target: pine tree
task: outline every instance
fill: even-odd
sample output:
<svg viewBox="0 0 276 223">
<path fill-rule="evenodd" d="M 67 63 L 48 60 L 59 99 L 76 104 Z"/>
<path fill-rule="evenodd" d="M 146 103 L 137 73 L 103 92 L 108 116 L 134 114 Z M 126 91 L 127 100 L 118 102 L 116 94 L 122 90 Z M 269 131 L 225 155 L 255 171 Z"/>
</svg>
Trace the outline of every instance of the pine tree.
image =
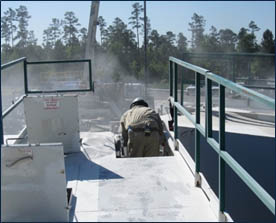
<svg viewBox="0 0 276 223">
<path fill-rule="evenodd" d="M 16 10 L 16 17 L 19 24 L 18 25 L 18 29 L 17 34 L 15 38 L 15 39 L 19 39 L 19 42 L 17 43 L 17 47 L 22 48 L 23 48 L 27 45 L 28 31 L 28 21 L 31 17 L 28 12 L 26 6 L 22 6 L 22 5 L 17 9 Z"/>
<path fill-rule="evenodd" d="M 179 52 L 180 50 L 180 53 L 186 52 L 187 50 L 187 38 L 182 34 L 184 33 L 180 32 L 177 37 L 177 48 Z"/>
<path fill-rule="evenodd" d="M 275 53 L 275 42 L 272 32 L 268 29 L 263 33 L 263 37 L 261 42 L 262 52 L 269 53 Z"/>
<path fill-rule="evenodd" d="M 58 39 L 60 39 L 62 31 L 61 32 L 61 28 L 63 24 L 63 20 L 60 20 L 56 18 L 53 18 L 52 20 L 52 24 L 51 22 L 50 27 L 51 37 L 54 45 Z"/>
<path fill-rule="evenodd" d="M 70 46 L 74 45 L 77 41 L 78 40 L 77 37 L 78 31 L 79 33 L 77 26 L 81 26 L 80 25 L 78 22 L 78 18 L 76 18 L 74 12 L 70 11 L 71 12 L 67 12 L 63 15 L 65 16 L 63 26 L 64 33 L 63 37 L 65 41 L 65 43 L 69 45 Z"/>
<path fill-rule="evenodd" d="M 52 37 L 51 36 L 51 32 L 50 28 L 47 28 L 47 29 L 43 31 L 43 46 L 46 48 L 50 48 L 52 47 L 52 43 L 51 41 Z"/>
<path fill-rule="evenodd" d="M 82 27 L 79 31 L 80 34 L 79 37 L 81 41 L 82 45 L 85 45 L 87 40 L 87 34 L 88 36 L 87 31 L 87 29 L 83 27 L 83 29 Z"/>
<path fill-rule="evenodd" d="M 235 47 L 237 40 L 237 34 L 236 34 L 230 29 L 221 29 L 219 32 L 219 38 L 221 49 L 225 52 L 233 52 L 235 51 Z"/>
<path fill-rule="evenodd" d="M 8 18 L 7 16 L 3 16 L 2 18 L 1 16 L 1 39 L 4 39 L 5 43 L 5 45 L 8 45 L 10 41 L 10 31 L 8 22 Z"/>
<path fill-rule="evenodd" d="M 28 31 L 27 44 L 30 45 L 37 45 L 37 39 L 35 38 L 34 31 L 30 31 L 29 33 Z"/>
<path fill-rule="evenodd" d="M 254 32 L 261 30 L 260 29 L 255 23 L 254 21 L 251 21 L 248 26 L 249 26 L 250 30 L 251 28 L 251 32 L 254 36 Z"/>
<path fill-rule="evenodd" d="M 16 11 L 10 8 L 8 8 L 8 9 L 4 14 L 7 20 L 8 25 L 9 33 L 11 44 L 12 48 L 13 47 L 14 39 L 14 33 L 17 29 L 16 24 L 15 26 L 16 18 Z"/>
<path fill-rule="evenodd" d="M 206 21 L 203 16 L 199 16 L 198 14 L 194 13 L 192 17 L 192 21 L 193 22 L 189 23 L 190 29 L 188 30 L 192 32 L 192 39 L 191 41 L 192 49 L 198 48 L 200 47 L 202 42 L 203 42 L 204 37 L 203 32 L 204 34 L 205 23 Z"/>
<path fill-rule="evenodd" d="M 101 16 L 99 16 L 98 21 L 100 30 L 100 34 L 101 46 L 102 44 L 103 39 L 106 34 L 106 28 L 105 30 L 106 24 L 106 23 L 103 17 Z"/>
<path fill-rule="evenodd" d="M 146 28 L 147 32 L 146 30 L 147 34 L 148 37 L 150 32 L 151 32 L 151 28 L 150 19 L 149 20 L 148 15 L 146 20 L 147 22 Z M 145 32 L 144 27 L 144 22 L 142 22 L 141 25 L 141 31 L 140 33 L 143 37 L 144 35 L 144 30 Z M 144 21 L 144 17 L 141 17 L 141 21 Z M 149 41 L 149 39 L 147 38 L 148 43 Z"/>
<path fill-rule="evenodd" d="M 133 12 L 132 10 L 131 15 L 133 16 L 129 17 L 129 24 L 131 24 L 133 29 L 136 29 L 137 45 L 138 50 L 139 48 L 139 29 L 141 28 L 141 24 L 140 20 L 143 19 L 140 15 L 143 10 L 142 4 L 141 6 L 139 3 L 135 3 L 131 6 L 133 7 Z"/>
</svg>

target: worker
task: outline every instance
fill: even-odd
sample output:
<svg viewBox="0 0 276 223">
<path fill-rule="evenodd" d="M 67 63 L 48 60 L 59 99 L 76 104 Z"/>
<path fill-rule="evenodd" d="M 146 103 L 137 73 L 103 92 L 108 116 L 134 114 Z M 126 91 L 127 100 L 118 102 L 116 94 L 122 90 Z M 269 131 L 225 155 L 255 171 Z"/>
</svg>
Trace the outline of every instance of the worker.
<svg viewBox="0 0 276 223">
<path fill-rule="evenodd" d="M 120 121 L 120 131 L 123 138 L 124 146 L 127 147 L 128 157 L 140 157 L 159 156 L 160 152 L 160 144 L 165 145 L 165 137 L 163 131 L 163 126 L 159 114 L 150 108 L 149 108 L 147 103 L 141 98 L 137 98 L 133 100 L 130 106 L 130 109 L 123 114 Z"/>
</svg>

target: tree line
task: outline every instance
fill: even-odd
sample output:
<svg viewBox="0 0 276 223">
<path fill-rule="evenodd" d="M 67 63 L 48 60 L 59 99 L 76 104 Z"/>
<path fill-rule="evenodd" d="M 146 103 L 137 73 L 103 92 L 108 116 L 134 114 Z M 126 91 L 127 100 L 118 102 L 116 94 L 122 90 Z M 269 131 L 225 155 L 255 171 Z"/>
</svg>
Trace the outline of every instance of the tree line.
<svg viewBox="0 0 276 223">
<path fill-rule="evenodd" d="M 250 21 L 247 27 L 241 27 L 237 34 L 229 28 L 217 30 L 213 25 L 207 34 L 206 21 L 202 15 L 194 13 L 189 24 L 188 31 L 192 33 L 189 41 L 182 32 L 177 34 L 167 30 L 166 34 L 161 34 L 151 26 L 149 17 L 147 17 L 147 38 L 148 72 L 152 80 L 168 82 L 168 56 L 174 56 L 183 60 L 185 53 L 200 53 L 204 52 L 229 53 L 275 53 L 275 40 L 272 32 L 267 28 L 263 33 L 261 43 L 258 43 L 255 34 L 261 30 L 254 21 Z M 2 63 L 24 56 L 31 60 L 48 60 L 80 59 L 84 58 L 87 38 L 87 29 L 81 26 L 78 19 L 73 11 L 65 12 L 63 19 L 56 18 L 52 18 L 51 22 L 47 28 L 43 31 L 43 43 L 39 46 L 33 30 L 28 30 L 30 16 L 26 6 L 20 6 L 16 9 L 10 8 L 4 12 L 1 18 L 1 37 L 2 41 L 1 50 L 1 55 Z M 103 16 L 99 16 L 98 23 L 100 38 L 96 45 L 96 55 L 109 55 L 115 55 L 127 75 L 132 76 L 139 80 L 143 80 L 144 76 L 144 38 L 140 38 L 144 35 L 144 27 L 143 6 L 138 2 L 133 4 L 127 24 L 118 17 L 115 18 L 112 24 L 107 25 Z M 122 73 L 115 69 L 110 71 L 113 80 L 118 81 L 122 80 Z M 251 65 L 255 69 L 255 74 L 260 73 L 263 66 L 263 62 L 256 62 Z M 219 61 L 205 63 L 201 61 L 200 65 L 215 68 Z M 108 63 L 108 56 L 105 61 Z M 95 63 L 97 66 L 97 56 Z"/>
</svg>

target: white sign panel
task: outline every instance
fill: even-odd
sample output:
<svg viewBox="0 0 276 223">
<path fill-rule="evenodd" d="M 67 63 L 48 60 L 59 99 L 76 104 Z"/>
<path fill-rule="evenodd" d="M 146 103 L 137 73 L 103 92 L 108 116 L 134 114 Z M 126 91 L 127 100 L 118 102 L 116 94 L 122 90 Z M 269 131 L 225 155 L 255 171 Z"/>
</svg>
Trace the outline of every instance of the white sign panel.
<svg viewBox="0 0 276 223">
<path fill-rule="evenodd" d="M 27 131 L 28 135 L 29 143 L 35 144 L 44 143 L 56 143 L 60 142 L 63 143 L 65 153 L 78 152 L 80 151 L 80 136 L 79 127 L 78 104 L 78 100 L 77 96 L 73 95 L 62 95 L 57 96 L 48 95 L 44 96 L 29 96 L 24 99 L 24 108 L 26 117 Z"/>
</svg>

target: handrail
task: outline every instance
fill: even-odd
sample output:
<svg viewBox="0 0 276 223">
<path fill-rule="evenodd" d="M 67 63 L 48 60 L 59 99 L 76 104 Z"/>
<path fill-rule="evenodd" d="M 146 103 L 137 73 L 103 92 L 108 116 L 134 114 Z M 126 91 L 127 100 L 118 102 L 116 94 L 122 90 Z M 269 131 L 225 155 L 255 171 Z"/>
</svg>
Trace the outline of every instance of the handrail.
<svg viewBox="0 0 276 223">
<path fill-rule="evenodd" d="M 188 69 L 192 70 L 203 75 L 209 79 L 240 94 L 244 96 L 249 97 L 254 100 L 257 100 L 265 104 L 271 108 L 275 108 L 275 100 L 269 97 L 252 90 L 235 83 L 217 75 L 206 69 L 204 69 L 200 67 L 180 60 L 173 57 L 169 57 L 169 60 Z"/>
<path fill-rule="evenodd" d="M 206 53 L 202 52 L 204 53 L 185 53 L 182 55 L 189 55 L 202 57 L 211 56 L 230 57 L 228 56 L 232 57 L 237 56 L 243 57 L 241 56 L 259 57 L 274 57 L 275 55 L 276 54 L 266 53 L 222 53 L 218 52 Z"/>
<path fill-rule="evenodd" d="M 17 59 L 2 65 L 1 66 L 1 70 L 3 70 L 18 63 L 22 62 L 26 60 L 26 57 L 22 57 L 22 58 Z"/>
<path fill-rule="evenodd" d="M 63 60 L 47 61 L 31 61 L 33 62 L 28 61 L 27 64 L 42 64 L 57 63 L 73 63 L 84 62 L 88 62 L 91 60 L 89 59 L 79 59 L 75 60 Z"/>
<path fill-rule="evenodd" d="M 271 90 L 275 90 L 275 87 L 260 86 L 252 85 L 241 85 L 247 88 L 258 89 L 264 89 Z"/>
<path fill-rule="evenodd" d="M 275 216 L 275 201 L 258 183 L 230 154 L 225 151 L 225 87 L 244 96 L 246 96 L 256 101 L 263 103 L 271 108 L 275 109 L 275 100 L 269 97 L 259 93 L 233 82 L 219 76 L 206 69 L 200 67 L 183 61 L 173 57 L 169 57 L 169 69 L 170 91 L 170 98 L 169 96 L 170 105 L 174 107 L 173 119 L 174 123 L 174 131 L 175 149 L 178 149 L 177 146 L 178 133 L 177 126 L 178 125 L 177 116 L 178 111 L 189 119 L 195 127 L 195 178 L 198 182 L 198 177 L 200 169 L 200 147 L 199 138 L 201 133 L 205 137 L 207 142 L 211 147 L 219 155 L 219 213 L 223 215 L 225 208 L 225 165 L 227 164 L 242 180 Z M 188 69 L 194 71 L 196 75 L 196 114 L 195 119 L 182 105 L 183 96 L 181 99 L 181 105 L 177 99 L 178 65 Z M 212 87 L 212 80 L 219 85 L 219 143 L 212 136 Z M 200 75 L 205 76 L 206 90 L 205 98 L 206 102 L 206 114 L 205 116 L 206 120 L 205 129 L 200 123 Z M 181 88 L 181 96 L 183 93 L 183 88 Z"/>
<path fill-rule="evenodd" d="M 15 106 L 16 108 L 23 100 L 26 96 L 27 95 L 22 95 L 17 101 L 8 108 L 2 113 L 2 119 L 4 119 L 14 108 L 15 110 Z"/>
<path fill-rule="evenodd" d="M 1 77 L 0 79 L 0 109 L 1 113 L 0 128 L 0 144 L 1 146 L 4 142 L 3 131 L 3 120 L 5 116 L 9 113 L 22 102 L 23 98 L 22 99 L 23 95 L 18 101 L 17 99 L 16 103 L 11 106 L 5 111 L 2 114 L 2 96 L 1 81 Z M 24 62 L 24 66 L 25 68 L 26 58 L 27 57 L 23 57 L 9 62 L 5 64 L 1 65 L 1 71 L 7 68 L 17 64 L 21 62 Z"/>
<path fill-rule="evenodd" d="M 206 75 L 209 79 L 234 91 L 242 95 L 265 104 L 271 108 L 275 108 L 275 100 L 267 96 L 252 90 L 228 80 L 217 75 L 213 73 L 209 72 L 207 72 Z"/>
<path fill-rule="evenodd" d="M 2 113 L 2 119 L 3 119 L 14 109 L 21 103 L 26 95 L 22 95 L 17 101 L 8 108 Z M 19 63 L 24 62 L 24 67 L 25 65 L 27 57 L 26 59 L 26 57 L 22 57 L 22 58 L 17 59 L 9 62 L 5 64 L 1 65 L 1 71 L 7 68 L 15 65 Z M 1 113 L 2 111 L 2 104 L 1 106 Z"/>
</svg>

